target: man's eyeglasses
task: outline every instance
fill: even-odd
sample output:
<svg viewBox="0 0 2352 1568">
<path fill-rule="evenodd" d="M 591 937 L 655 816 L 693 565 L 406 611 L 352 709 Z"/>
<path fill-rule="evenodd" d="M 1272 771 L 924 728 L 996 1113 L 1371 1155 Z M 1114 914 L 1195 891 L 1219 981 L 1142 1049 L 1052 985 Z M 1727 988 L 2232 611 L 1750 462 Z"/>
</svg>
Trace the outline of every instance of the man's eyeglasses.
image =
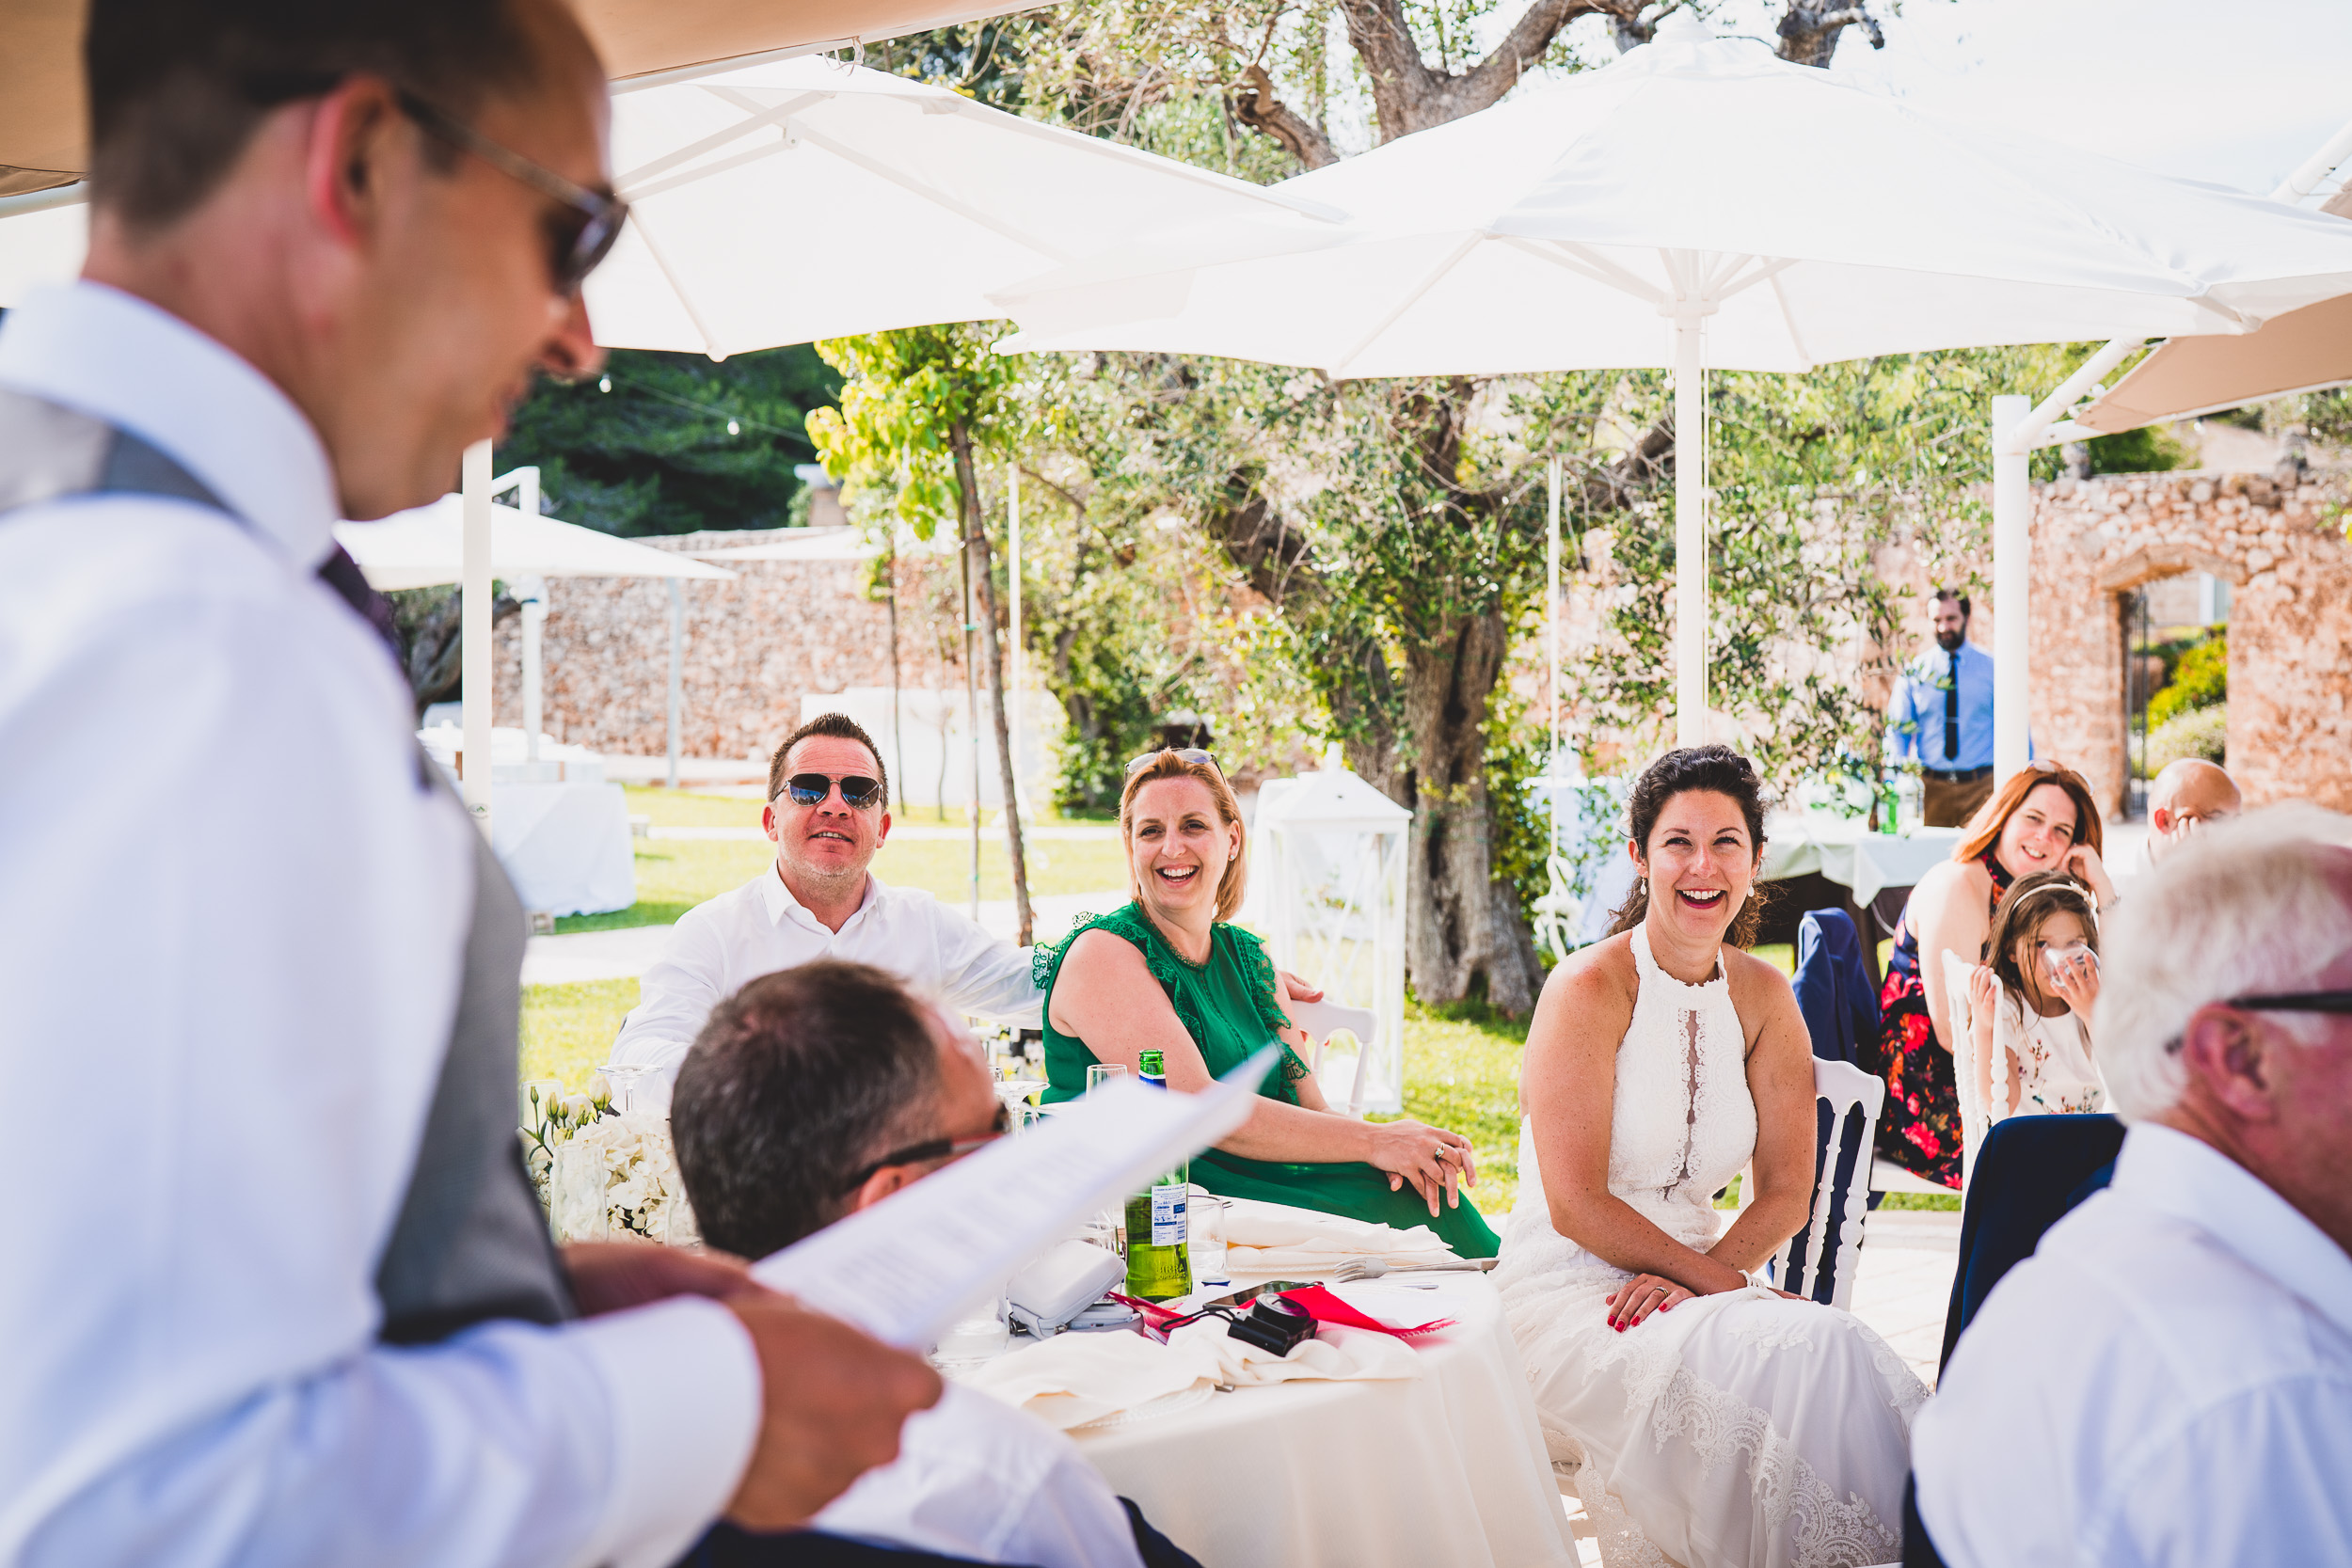
<svg viewBox="0 0 2352 1568">
<path fill-rule="evenodd" d="M 815 806 L 826 800 L 837 783 L 843 801 L 852 809 L 864 809 L 875 805 L 881 799 L 882 786 L 877 779 L 862 775 L 832 776 L 812 772 L 792 775 L 787 780 L 784 793 L 797 805 Z"/>
<path fill-rule="evenodd" d="M 952 1162 L 1007 1135 L 1010 1130 L 1009 1109 L 1000 1102 L 991 1132 L 961 1140 L 934 1139 L 897 1149 L 869 1164 L 847 1179 L 837 1190 L 841 1195 L 852 1194 L 882 1170 L 890 1166 L 936 1161 Z"/>
<path fill-rule="evenodd" d="M 1148 768 L 1164 756 L 1171 753 L 1186 765 L 1205 765 L 1214 768 L 1217 766 L 1212 753 L 1204 750 L 1194 748 L 1180 749 L 1161 748 L 1140 754 L 1130 760 L 1124 771 L 1130 776 Z"/>
<path fill-rule="evenodd" d="M 2311 991 L 2237 996 L 2224 999 L 2220 1005 L 2239 1010 L 2309 1012 L 2331 1014 L 2352 1014 L 2352 990 L 2327 990 Z M 2185 1041 L 2177 1036 L 2166 1046 L 2167 1052 L 2178 1052 Z"/>
<path fill-rule="evenodd" d="M 558 294 L 570 295 L 613 246 L 628 213 L 628 204 L 614 196 L 588 189 L 485 136 L 415 93 L 403 89 L 396 94 L 401 109 L 427 134 L 481 160 L 569 210 L 548 221 L 550 277 Z"/>
</svg>

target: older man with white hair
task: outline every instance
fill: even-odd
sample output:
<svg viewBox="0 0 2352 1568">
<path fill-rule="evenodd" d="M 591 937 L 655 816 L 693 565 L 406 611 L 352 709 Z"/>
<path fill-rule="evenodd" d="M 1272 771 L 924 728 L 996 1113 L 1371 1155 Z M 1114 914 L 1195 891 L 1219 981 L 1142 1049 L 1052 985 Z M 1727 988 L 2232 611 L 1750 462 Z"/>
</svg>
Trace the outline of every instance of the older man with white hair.
<svg viewBox="0 0 2352 1568">
<path fill-rule="evenodd" d="M 2110 1186 L 2052 1228 L 2035 1255 L 2002 1280 L 1960 1344 L 1912 1436 L 1918 1514 L 1942 1559 L 1955 1568 L 2040 1564 L 2352 1563 L 2352 819 L 2300 805 L 2265 809 L 2181 845 L 2116 915 L 2095 1035 L 2111 1103 L 2131 1125 Z"/>
</svg>

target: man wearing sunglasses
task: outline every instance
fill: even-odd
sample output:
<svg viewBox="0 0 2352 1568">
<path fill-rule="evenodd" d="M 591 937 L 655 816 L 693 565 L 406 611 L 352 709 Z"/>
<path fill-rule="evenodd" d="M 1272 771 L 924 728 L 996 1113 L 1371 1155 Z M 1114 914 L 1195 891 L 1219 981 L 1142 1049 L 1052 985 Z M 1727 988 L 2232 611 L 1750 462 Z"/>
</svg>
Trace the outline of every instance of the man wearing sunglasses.
<svg viewBox="0 0 2352 1568">
<path fill-rule="evenodd" d="M 621 221 L 604 161 L 607 90 L 595 51 L 556 0 L 95 0 L 88 6 L 89 245 L 82 280 L 31 295 L 0 325 L 0 884 L 21 895 L 0 904 L 0 1079 L 24 1109 L 10 1150 L 41 1175 L 42 1199 L 14 1227 L 0 1298 L 0 1561 L 14 1564 L 667 1564 L 723 1513 L 765 1530 L 798 1524 L 895 1449 L 905 1415 L 938 1397 L 929 1368 L 751 1284 L 739 1265 L 655 1249 L 553 1247 L 515 1151 L 519 904 L 461 806 L 420 756 L 387 613 L 333 540 L 338 518 L 374 519 L 445 493 L 467 444 L 497 436 L 535 372 L 591 374 L 599 359 L 578 287 Z M 123 833 L 165 800 L 177 829 Z"/>
<path fill-rule="evenodd" d="M 2352 1563 L 2352 821 L 2305 804 L 2259 810 L 2177 845 L 2117 911 L 2106 931 L 2109 964 L 2096 1016 L 2097 1060 L 2112 1104 L 2130 1126 L 2109 1185 L 2048 1230 L 2035 1255 L 2003 1277 L 1960 1341 L 1912 1436 L 1918 1512 L 1943 1560 L 1956 1568 L 2043 1564 Z"/>
<path fill-rule="evenodd" d="M 764 1257 L 888 1196 L 1005 1134 L 1007 1118 L 972 1035 L 884 970 L 866 964 L 819 960 L 755 979 L 718 1005 L 678 1071 L 671 1117 L 680 1172 L 707 1243 L 743 1257 Z M 825 1531 L 974 1560 L 1054 1568 L 1173 1568 L 1193 1562 L 1129 1512 L 1072 1443 L 1040 1420 L 983 1394 L 951 1386 L 938 1405 L 908 1421 L 900 1460 L 869 1473 L 815 1521 Z"/>
<path fill-rule="evenodd" d="M 844 714 L 812 718 L 788 736 L 772 754 L 763 826 L 778 849 L 773 864 L 749 882 L 689 911 L 677 924 L 663 956 L 643 977 L 640 1005 L 629 1014 L 613 1047 L 613 1061 L 654 1067 L 666 1085 L 717 1004 L 759 975 L 826 958 L 870 964 L 899 977 L 962 1015 L 1033 1026 L 1041 1013 L 1027 952 L 1001 940 L 924 891 L 891 887 L 868 870 L 891 828 L 885 770 L 870 736 Z"/>
</svg>

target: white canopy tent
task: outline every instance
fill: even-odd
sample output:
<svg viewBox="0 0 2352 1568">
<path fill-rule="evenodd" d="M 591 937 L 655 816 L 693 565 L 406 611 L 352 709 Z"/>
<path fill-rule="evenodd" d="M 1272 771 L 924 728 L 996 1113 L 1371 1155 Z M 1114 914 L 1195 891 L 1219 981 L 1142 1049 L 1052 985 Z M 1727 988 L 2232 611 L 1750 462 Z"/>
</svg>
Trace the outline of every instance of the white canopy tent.
<svg viewBox="0 0 2352 1568">
<path fill-rule="evenodd" d="M 827 58 L 807 57 L 644 88 L 615 86 L 612 152 L 618 192 L 632 203 L 628 226 L 585 290 L 598 341 L 606 346 L 695 351 L 714 357 L 817 339 L 998 315 L 988 292 L 1118 243 L 1140 228 L 1308 211 L 1297 199 L 1106 140 L 1000 112 L 947 89 Z"/>
<path fill-rule="evenodd" d="M 2335 220 L 2100 159 L 1929 119 L 1896 100 L 1775 57 L 1756 40 L 1719 39 L 1685 12 L 1612 65 L 1287 182 L 1279 189 L 1353 214 L 1337 230 L 1279 214 L 1153 234 L 995 295 L 1025 330 L 1000 349 L 1149 349 L 1314 365 L 1338 377 L 1670 366 L 1676 371 L 1678 742 L 1705 738 L 1706 553 L 1703 368 L 1792 372 L 1863 355 L 2114 336 L 2247 332 L 2270 316 L 2352 288 L 2352 233 Z M 2027 615 L 2022 526 L 1996 529 L 1996 611 L 2001 657 L 2000 723 L 2022 765 Z"/>
<path fill-rule="evenodd" d="M 518 491 L 524 506 L 487 505 L 486 559 L 481 569 L 485 627 L 480 649 L 482 671 L 477 682 L 470 666 L 477 650 L 468 643 L 465 689 L 485 699 L 467 707 L 467 742 L 476 755 L 488 755 L 490 690 L 487 583 L 501 577 L 514 586 L 523 607 L 524 730 L 528 758 L 535 761 L 542 724 L 544 578 L 611 577 L 667 579 L 670 585 L 672 631 L 668 732 L 673 786 L 679 741 L 683 610 L 682 580 L 732 580 L 736 574 L 680 554 L 666 552 L 538 514 L 538 472 L 524 467 L 485 487 L 485 497 L 511 487 Z M 338 524 L 337 537 L 379 592 L 462 582 L 468 577 L 469 538 L 464 515 L 467 498 L 453 494 L 426 506 L 371 522 Z M 469 772 L 468 803 L 489 804 L 487 769 Z"/>
</svg>

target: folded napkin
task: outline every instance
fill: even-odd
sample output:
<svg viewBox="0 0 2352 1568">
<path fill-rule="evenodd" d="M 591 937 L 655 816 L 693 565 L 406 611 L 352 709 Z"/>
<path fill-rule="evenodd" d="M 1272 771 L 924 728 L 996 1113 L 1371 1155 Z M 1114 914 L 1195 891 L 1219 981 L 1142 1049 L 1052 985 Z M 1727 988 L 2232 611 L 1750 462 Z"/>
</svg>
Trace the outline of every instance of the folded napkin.
<svg viewBox="0 0 2352 1568">
<path fill-rule="evenodd" d="M 1352 1259 L 1370 1258 L 1391 1263 L 1455 1261 L 1457 1256 L 1425 1224 L 1402 1230 L 1390 1226 L 1246 1198 L 1230 1198 L 1228 1202 L 1229 1273 L 1255 1277 L 1274 1277 L 1327 1273 Z"/>
<path fill-rule="evenodd" d="M 1402 1380 L 1422 1375 L 1416 1352 L 1387 1333 L 1327 1327 L 1283 1357 L 1229 1338 L 1224 1321 L 1211 1318 L 1177 1329 L 1166 1345 L 1134 1333 L 1069 1333 L 993 1359 L 958 1380 L 1068 1431 L 1211 1383 L 1235 1387 L 1266 1386 L 1295 1380 Z"/>
</svg>

